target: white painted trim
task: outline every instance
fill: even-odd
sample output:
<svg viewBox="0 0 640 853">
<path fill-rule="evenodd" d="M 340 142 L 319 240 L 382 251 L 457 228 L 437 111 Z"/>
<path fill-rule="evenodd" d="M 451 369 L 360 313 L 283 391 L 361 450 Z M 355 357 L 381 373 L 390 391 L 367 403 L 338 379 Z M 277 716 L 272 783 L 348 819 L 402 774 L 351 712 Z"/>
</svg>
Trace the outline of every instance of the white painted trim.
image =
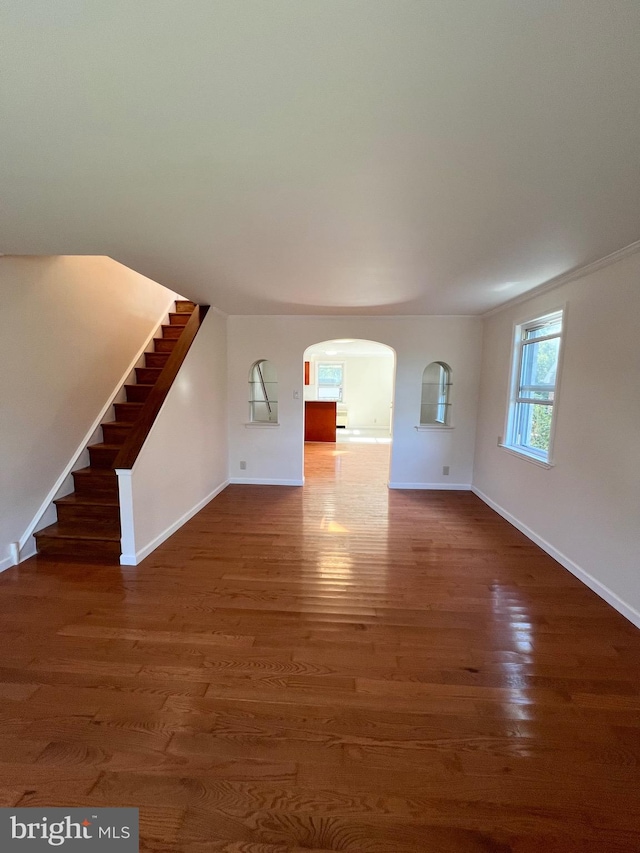
<svg viewBox="0 0 640 853">
<path fill-rule="evenodd" d="M 254 485 L 294 486 L 300 486 L 304 485 L 304 479 L 266 479 L 233 477 L 229 479 L 229 484 Z"/>
<path fill-rule="evenodd" d="M 545 469 L 551 469 L 555 464 L 546 461 L 534 455 L 505 444 L 499 442 L 498 447 L 512 455 L 523 460 L 534 464 Z"/>
<path fill-rule="evenodd" d="M 37 550 L 35 537 L 31 536 L 29 540 L 25 545 L 20 551 L 20 560 L 23 561 L 37 555 Z"/>
<path fill-rule="evenodd" d="M 32 535 L 21 549 L 18 550 L 17 559 L 15 554 L 10 555 L 9 557 L 0 561 L 0 573 L 21 563 L 37 554 L 35 539 Z"/>
<path fill-rule="evenodd" d="M 470 484 L 452 483 L 427 483 L 395 482 L 389 482 L 387 487 L 391 489 L 410 490 L 442 490 L 447 491 L 451 490 L 458 491 L 470 491 L 472 488 Z"/>
<path fill-rule="evenodd" d="M 179 519 L 173 523 L 148 544 L 139 550 L 134 552 L 122 553 L 120 557 L 120 565 L 131 566 L 136 566 L 149 555 L 220 493 L 228 486 L 230 481 L 226 480 L 188 511 Z"/>
<path fill-rule="evenodd" d="M 115 469 L 118 482 L 121 537 L 121 554 L 135 555 L 135 530 L 133 510 L 133 494 L 132 481 L 133 469 Z"/>
<path fill-rule="evenodd" d="M 531 299 L 577 279 L 585 277 L 605 267 L 613 264 L 640 251 L 640 239 L 604 257 L 586 265 L 578 266 L 548 280 L 518 296 L 511 299 L 480 315 L 482 317 L 489 317 L 513 306 Z"/>
<path fill-rule="evenodd" d="M 121 389 L 150 344 L 163 320 L 169 312 L 172 305 L 180 298 L 178 294 L 173 293 L 167 303 L 167 307 L 160 315 L 150 334 L 117 383 L 108 400 L 81 441 L 79 446 L 47 495 L 24 533 L 20 538 L 19 543 L 21 552 L 43 516 L 56 497 L 65 480 L 72 472 L 79 458 L 86 448 L 95 432 L 100 426 L 107 412 L 114 402 Z"/>
<path fill-rule="evenodd" d="M 413 428 L 418 432 L 429 431 L 446 431 L 451 430 L 455 428 L 454 426 L 445 424 L 437 425 L 439 424 L 434 424 L 430 425 L 417 425 Z"/>
<path fill-rule="evenodd" d="M 615 593 L 557 549 L 550 543 L 474 486 L 470 489 L 485 503 L 526 536 L 609 604 L 637 627 L 640 628 L 640 612 L 625 602 Z"/>
<path fill-rule="evenodd" d="M 245 428 L 271 428 L 280 426 L 280 422 L 247 422 L 244 424 Z"/>
</svg>

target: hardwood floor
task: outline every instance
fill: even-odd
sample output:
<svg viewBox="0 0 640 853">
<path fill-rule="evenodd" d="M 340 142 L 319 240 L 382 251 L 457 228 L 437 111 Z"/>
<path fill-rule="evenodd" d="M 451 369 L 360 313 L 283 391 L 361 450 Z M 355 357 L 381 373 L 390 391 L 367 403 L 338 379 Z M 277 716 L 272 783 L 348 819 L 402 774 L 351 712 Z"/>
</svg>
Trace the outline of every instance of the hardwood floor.
<svg viewBox="0 0 640 853">
<path fill-rule="evenodd" d="M 387 491 L 388 445 L 307 445 L 307 485 L 303 488 L 231 486 L 138 568 L 31 561 L 0 575 L 0 806 L 140 806 L 142 850 L 158 853 L 284 853 L 339 850 L 351 853 L 603 852 L 640 850 L 640 632 L 470 493 Z"/>
</svg>

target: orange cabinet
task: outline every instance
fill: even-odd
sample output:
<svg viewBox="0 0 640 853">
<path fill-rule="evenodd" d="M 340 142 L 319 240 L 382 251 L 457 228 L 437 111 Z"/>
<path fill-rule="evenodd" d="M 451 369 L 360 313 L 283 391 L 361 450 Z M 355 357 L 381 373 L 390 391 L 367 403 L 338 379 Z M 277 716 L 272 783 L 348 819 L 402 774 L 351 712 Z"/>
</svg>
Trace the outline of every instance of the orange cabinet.
<svg viewBox="0 0 640 853">
<path fill-rule="evenodd" d="M 320 442 L 336 442 L 336 403 L 323 401 L 319 402 L 313 401 L 305 401 L 305 441 Z"/>
</svg>

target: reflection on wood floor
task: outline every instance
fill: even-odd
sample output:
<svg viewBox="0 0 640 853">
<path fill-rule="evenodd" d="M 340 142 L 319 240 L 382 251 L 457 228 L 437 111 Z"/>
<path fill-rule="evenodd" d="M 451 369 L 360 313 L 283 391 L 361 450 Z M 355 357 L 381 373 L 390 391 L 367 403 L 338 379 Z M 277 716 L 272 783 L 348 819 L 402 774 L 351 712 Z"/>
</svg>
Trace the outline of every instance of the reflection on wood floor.
<svg viewBox="0 0 640 853">
<path fill-rule="evenodd" d="M 140 806 L 142 850 L 160 853 L 288 853 L 310 851 L 474 853 L 480 851 L 621 853 L 640 849 L 640 638 L 637 630 L 469 492 L 387 491 L 388 445 L 307 445 L 305 488 L 231 486 L 136 569 L 32 560 L 0 576 L 1 643 L 0 660 L 0 806 Z"/>
</svg>

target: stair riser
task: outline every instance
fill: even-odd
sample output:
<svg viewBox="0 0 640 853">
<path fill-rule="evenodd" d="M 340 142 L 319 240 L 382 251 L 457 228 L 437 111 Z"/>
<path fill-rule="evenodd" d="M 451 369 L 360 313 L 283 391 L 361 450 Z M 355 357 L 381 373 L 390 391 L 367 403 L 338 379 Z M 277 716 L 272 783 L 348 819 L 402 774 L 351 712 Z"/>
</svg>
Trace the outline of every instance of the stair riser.
<svg viewBox="0 0 640 853">
<path fill-rule="evenodd" d="M 114 408 L 115 410 L 115 419 L 119 421 L 125 421 L 133 424 L 137 419 L 140 413 L 142 406 L 137 404 L 133 405 L 121 404 L 115 404 Z"/>
<path fill-rule="evenodd" d="M 154 384 L 161 373 L 162 368 L 151 368 L 144 367 L 135 369 L 136 377 L 138 383 L 149 384 Z"/>
<path fill-rule="evenodd" d="M 95 468 L 110 469 L 113 465 L 118 454 L 119 450 L 111 449 L 107 449 L 96 447 L 89 447 L 90 462 L 90 466 Z"/>
<path fill-rule="evenodd" d="M 179 338 L 183 330 L 183 326 L 162 325 L 162 332 L 163 338 L 175 340 Z"/>
<path fill-rule="evenodd" d="M 36 535 L 38 554 L 59 559 L 78 561 L 117 564 L 121 553 L 119 541 L 105 541 L 87 540 L 79 538 L 62 538 Z"/>
<path fill-rule="evenodd" d="M 176 343 L 177 339 L 165 338 L 154 338 L 154 346 L 155 352 L 162 353 L 171 353 Z"/>
<path fill-rule="evenodd" d="M 153 386 L 149 385 L 126 385 L 127 402 L 143 402 L 148 398 Z"/>
<path fill-rule="evenodd" d="M 113 477 L 105 477 L 97 475 L 93 476 L 90 475 L 74 476 L 75 493 L 79 496 L 90 497 L 102 497 L 118 499 L 119 494 L 117 477 L 114 472 Z"/>
<path fill-rule="evenodd" d="M 102 507 L 98 506 L 69 506 L 61 504 L 56 507 L 59 526 L 67 524 L 75 525 L 80 524 L 86 525 L 91 528 L 98 528 L 104 531 L 119 533 L 120 529 L 119 506 Z"/>
<path fill-rule="evenodd" d="M 195 309 L 196 305 L 192 302 L 187 300 L 177 300 L 175 303 L 176 312 L 181 313 L 192 313 Z"/>
<path fill-rule="evenodd" d="M 109 424 L 102 424 L 103 437 L 103 441 L 108 444 L 123 444 L 130 433 L 131 427 L 125 427 L 120 425 L 116 426 L 113 426 Z"/>
<path fill-rule="evenodd" d="M 182 326 L 186 325 L 191 315 L 185 312 L 179 313 L 173 313 L 169 315 L 170 325 L 178 325 Z"/>
<path fill-rule="evenodd" d="M 150 368 L 163 368 L 168 360 L 170 353 L 148 352 L 145 355 L 145 367 Z"/>
</svg>

